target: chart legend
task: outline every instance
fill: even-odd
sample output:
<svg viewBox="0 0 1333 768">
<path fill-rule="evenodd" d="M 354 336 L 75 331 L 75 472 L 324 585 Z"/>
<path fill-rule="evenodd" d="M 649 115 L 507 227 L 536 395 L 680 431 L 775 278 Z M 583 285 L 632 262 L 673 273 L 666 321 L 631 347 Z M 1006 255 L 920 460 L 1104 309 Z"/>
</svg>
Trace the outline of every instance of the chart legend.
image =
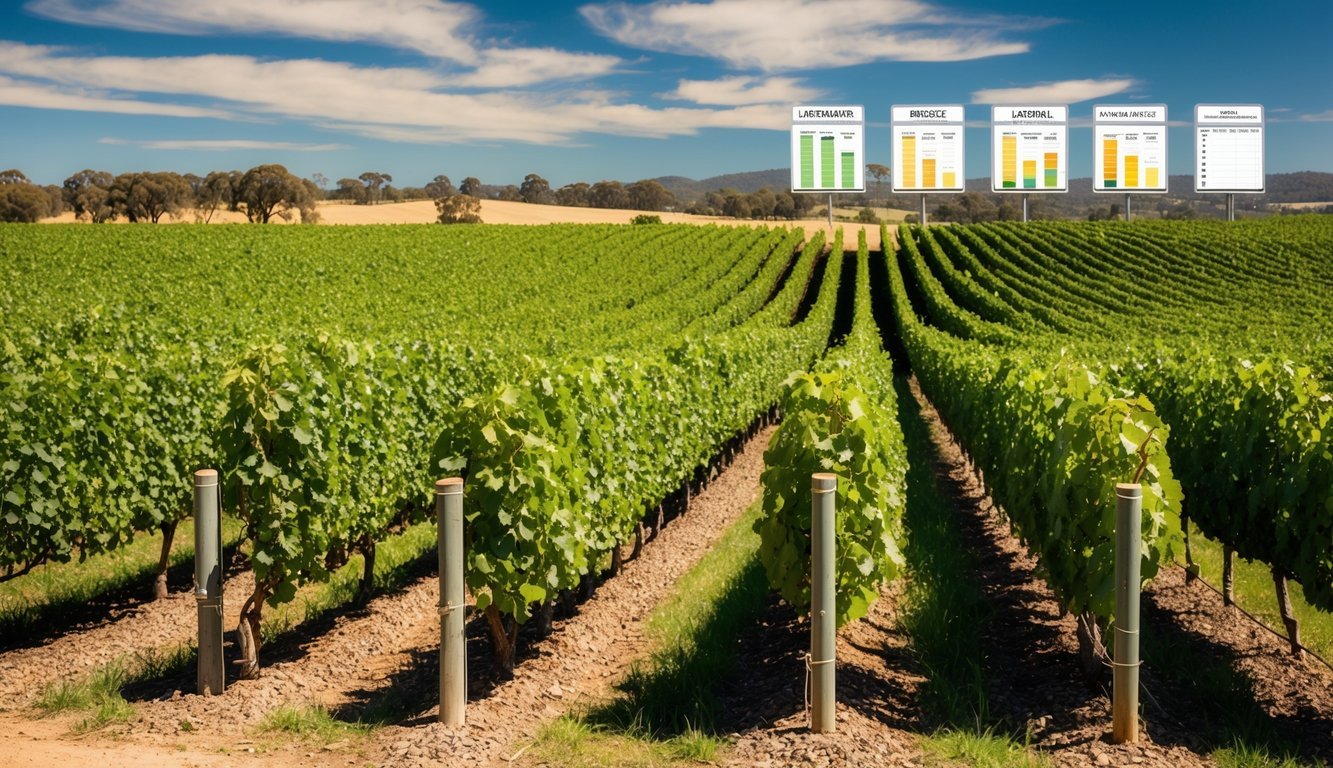
<svg viewBox="0 0 1333 768">
<path fill-rule="evenodd" d="M 998 192 L 1067 192 L 1067 106 L 993 106 L 992 111 L 992 190 Z"/>
<path fill-rule="evenodd" d="M 1093 188 L 1095 192 L 1142 193 L 1163 193 L 1167 191 L 1167 109 L 1165 105 L 1095 105 L 1094 110 L 1094 155 Z"/>
<path fill-rule="evenodd" d="M 800 106 L 793 108 L 792 131 L 792 175 L 791 184 L 793 192 L 827 193 L 838 192 L 864 192 L 864 109 L 860 106 Z"/>
<path fill-rule="evenodd" d="M 892 190 L 896 193 L 912 192 L 925 193 L 956 193 L 964 191 L 964 109 L 962 105 L 894 105 L 891 110 L 893 151 L 892 168 Z"/>
</svg>

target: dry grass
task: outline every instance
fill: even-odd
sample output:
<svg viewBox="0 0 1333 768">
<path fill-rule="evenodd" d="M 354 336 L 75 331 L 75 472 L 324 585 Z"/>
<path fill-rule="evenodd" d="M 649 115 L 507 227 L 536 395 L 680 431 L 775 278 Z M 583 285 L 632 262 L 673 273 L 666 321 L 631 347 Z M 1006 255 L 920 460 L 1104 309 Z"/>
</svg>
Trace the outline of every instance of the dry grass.
<svg viewBox="0 0 1333 768">
<path fill-rule="evenodd" d="M 627 224 L 643 211 L 567 207 L 492 200 L 483 200 L 481 214 L 483 222 L 490 224 L 536 225 L 558 223 L 602 223 Z M 422 200 L 369 206 L 350 205 L 340 201 L 325 201 L 318 204 L 319 223 L 325 225 L 415 224 L 435 223 L 437 212 L 433 201 Z M 801 226 L 810 235 L 819 230 L 826 230 L 826 235 L 832 237 L 825 220 L 821 218 L 790 222 L 755 221 L 674 213 L 660 213 L 663 223 L 715 224 L 729 226 Z M 865 229 L 871 250 L 880 248 L 878 225 L 867 225 L 848 222 L 835 222 L 835 226 L 844 228 L 847 243 L 855 244 L 858 230 Z M 245 222 L 245 215 L 220 210 L 214 213 L 210 223 L 232 224 Z M 162 219 L 170 223 L 195 223 L 197 219 L 193 211 L 186 211 L 177 219 Z M 43 223 L 74 223 L 73 213 L 68 212 L 58 217 L 44 219 Z"/>
</svg>

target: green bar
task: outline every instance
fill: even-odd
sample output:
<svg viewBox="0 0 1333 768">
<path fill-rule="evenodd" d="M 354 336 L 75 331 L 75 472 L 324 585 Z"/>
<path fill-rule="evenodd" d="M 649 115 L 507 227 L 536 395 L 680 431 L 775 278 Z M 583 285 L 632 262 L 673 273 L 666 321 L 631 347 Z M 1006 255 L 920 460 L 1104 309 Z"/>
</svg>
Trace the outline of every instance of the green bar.
<svg viewBox="0 0 1333 768">
<path fill-rule="evenodd" d="M 1117 188 L 1117 181 L 1112 179 L 1104 180 L 1104 188 Z"/>
<path fill-rule="evenodd" d="M 846 189 L 855 189 L 855 154 L 851 152 L 842 152 L 842 187 Z"/>
<path fill-rule="evenodd" d="M 1002 188 L 1007 189 L 1014 188 L 1016 187 L 1016 183 L 1012 181 L 1002 181 Z"/>
<path fill-rule="evenodd" d="M 800 183 L 802 188 L 814 188 L 814 152 L 813 135 L 800 135 L 799 151 L 800 155 Z"/>
<path fill-rule="evenodd" d="M 835 155 L 834 136 L 823 136 L 821 140 L 821 188 L 830 189 L 835 187 Z"/>
<path fill-rule="evenodd" d="M 1045 186 L 1052 189 L 1058 185 L 1058 173 L 1054 170 L 1047 170 L 1045 173 Z"/>
<path fill-rule="evenodd" d="M 1036 188 L 1036 179 L 1032 177 L 1025 177 L 1023 183 L 1023 188 Z"/>
</svg>

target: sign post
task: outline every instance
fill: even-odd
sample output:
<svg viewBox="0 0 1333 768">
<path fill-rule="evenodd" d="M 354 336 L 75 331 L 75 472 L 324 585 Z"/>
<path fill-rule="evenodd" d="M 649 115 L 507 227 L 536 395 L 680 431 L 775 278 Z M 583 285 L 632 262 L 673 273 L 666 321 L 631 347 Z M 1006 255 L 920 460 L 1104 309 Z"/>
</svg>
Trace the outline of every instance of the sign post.
<svg viewBox="0 0 1333 768">
<path fill-rule="evenodd" d="M 1063 105 L 992 106 L 992 191 L 1002 193 L 1023 193 L 1023 220 L 1028 221 L 1027 197 L 1029 193 L 1068 192 L 1067 141 L 1068 107 Z"/>
<path fill-rule="evenodd" d="M 865 193 L 864 141 L 864 107 L 859 105 L 826 106 L 794 106 L 792 114 L 791 143 L 791 189 L 793 193 L 827 194 L 829 200 L 828 215 L 830 230 L 833 222 L 832 209 L 833 194 L 841 193 Z"/>
<path fill-rule="evenodd" d="M 1123 193 L 1125 197 L 1125 220 L 1131 217 L 1131 194 L 1168 192 L 1167 135 L 1167 109 L 1165 105 L 1095 105 L 1094 110 L 1094 150 L 1093 191 L 1099 193 Z"/>
<path fill-rule="evenodd" d="M 963 105 L 894 105 L 891 109 L 892 139 L 893 144 L 892 189 L 894 193 L 921 193 L 920 224 L 926 224 L 926 195 L 933 193 L 960 193 L 965 191 L 964 110 Z"/>
<path fill-rule="evenodd" d="M 1264 109 L 1262 105 L 1232 105 L 1198 104 L 1195 109 L 1196 164 L 1195 192 L 1221 192 L 1227 195 L 1227 218 L 1234 221 L 1234 194 L 1265 192 Z"/>
</svg>

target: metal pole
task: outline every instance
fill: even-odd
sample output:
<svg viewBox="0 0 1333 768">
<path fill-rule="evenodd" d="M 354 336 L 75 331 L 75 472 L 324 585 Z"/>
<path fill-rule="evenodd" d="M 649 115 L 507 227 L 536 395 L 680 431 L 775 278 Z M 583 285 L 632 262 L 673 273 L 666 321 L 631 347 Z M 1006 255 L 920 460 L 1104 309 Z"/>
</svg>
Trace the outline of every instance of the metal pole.
<svg viewBox="0 0 1333 768">
<path fill-rule="evenodd" d="M 830 192 L 828 196 L 828 204 L 827 208 L 828 220 L 828 224 L 830 231 L 832 231 L 833 225 L 833 196 Z"/>
<path fill-rule="evenodd" d="M 1022 196 L 1022 221 L 1027 223 L 1028 219 L 1028 194 L 1024 193 Z"/>
<path fill-rule="evenodd" d="M 1131 195 L 1127 194 L 1125 196 L 1125 221 L 1129 221 L 1131 217 Z"/>
<path fill-rule="evenodd" d="M 467 692 L 466 655 L 464 628 L 463 542 L 462 537 L 463 479 L 455 477 L 438 480 L 435 486 L 437 523 L 440 593 L 440 698 L 439 721 L 445 725 L 458 726 L 464 724 Z"/>
<path fill-rule="evenodd" d="M 828 473 L 814 473 L 812 477 L 812 576 L 811 615 L 812 623 L 810 673 L 812 680 L 811 713 L 811 728 L 814 733 L 831 733 L 835 731 L 836 718 L 835 671 L 835 646 L 836 612 L 834 582 L 834 556 L 836 475 Z"/>
<path fill-rule="evenodd" d="M 920 212 L 919 223 L 924 226 L 927 222 L 926 199 L 926 195 L 923 193 L 920 197 Z"/>
<path fill-rule="evenodd" d="M 1139 742 L 1138 729 L 1140 594 L 1141 531 L 1142 488 L 1138 483 L 1121 483 L 1116 486 L 1117 503 L 1115 565 L 1116 603 L 1114 621 L 1113 697 L 1113 739 L 1115 743 L 1135 743 Z"/>
<path fill-rule="evenodd" d="M 194 515 L 195 559 L 194 591 L 197 605 L 198 643 L 197 690 L 201 695 L 221 695 L 225 689 L 225 677 L 223 647 L 223 610 L 219 494 L 217 470 L 205 469 L 194 473 L 193 509 Z"/>
<path fill-rule="evenodd" d="M 1226 199 L 1226 212 L 1228 221 L 1234 221 L 1235 217 L 1235 206 L 1234 202 L 1235 198 L 1234 194 L 1228 192 Z"/>
</svg>

